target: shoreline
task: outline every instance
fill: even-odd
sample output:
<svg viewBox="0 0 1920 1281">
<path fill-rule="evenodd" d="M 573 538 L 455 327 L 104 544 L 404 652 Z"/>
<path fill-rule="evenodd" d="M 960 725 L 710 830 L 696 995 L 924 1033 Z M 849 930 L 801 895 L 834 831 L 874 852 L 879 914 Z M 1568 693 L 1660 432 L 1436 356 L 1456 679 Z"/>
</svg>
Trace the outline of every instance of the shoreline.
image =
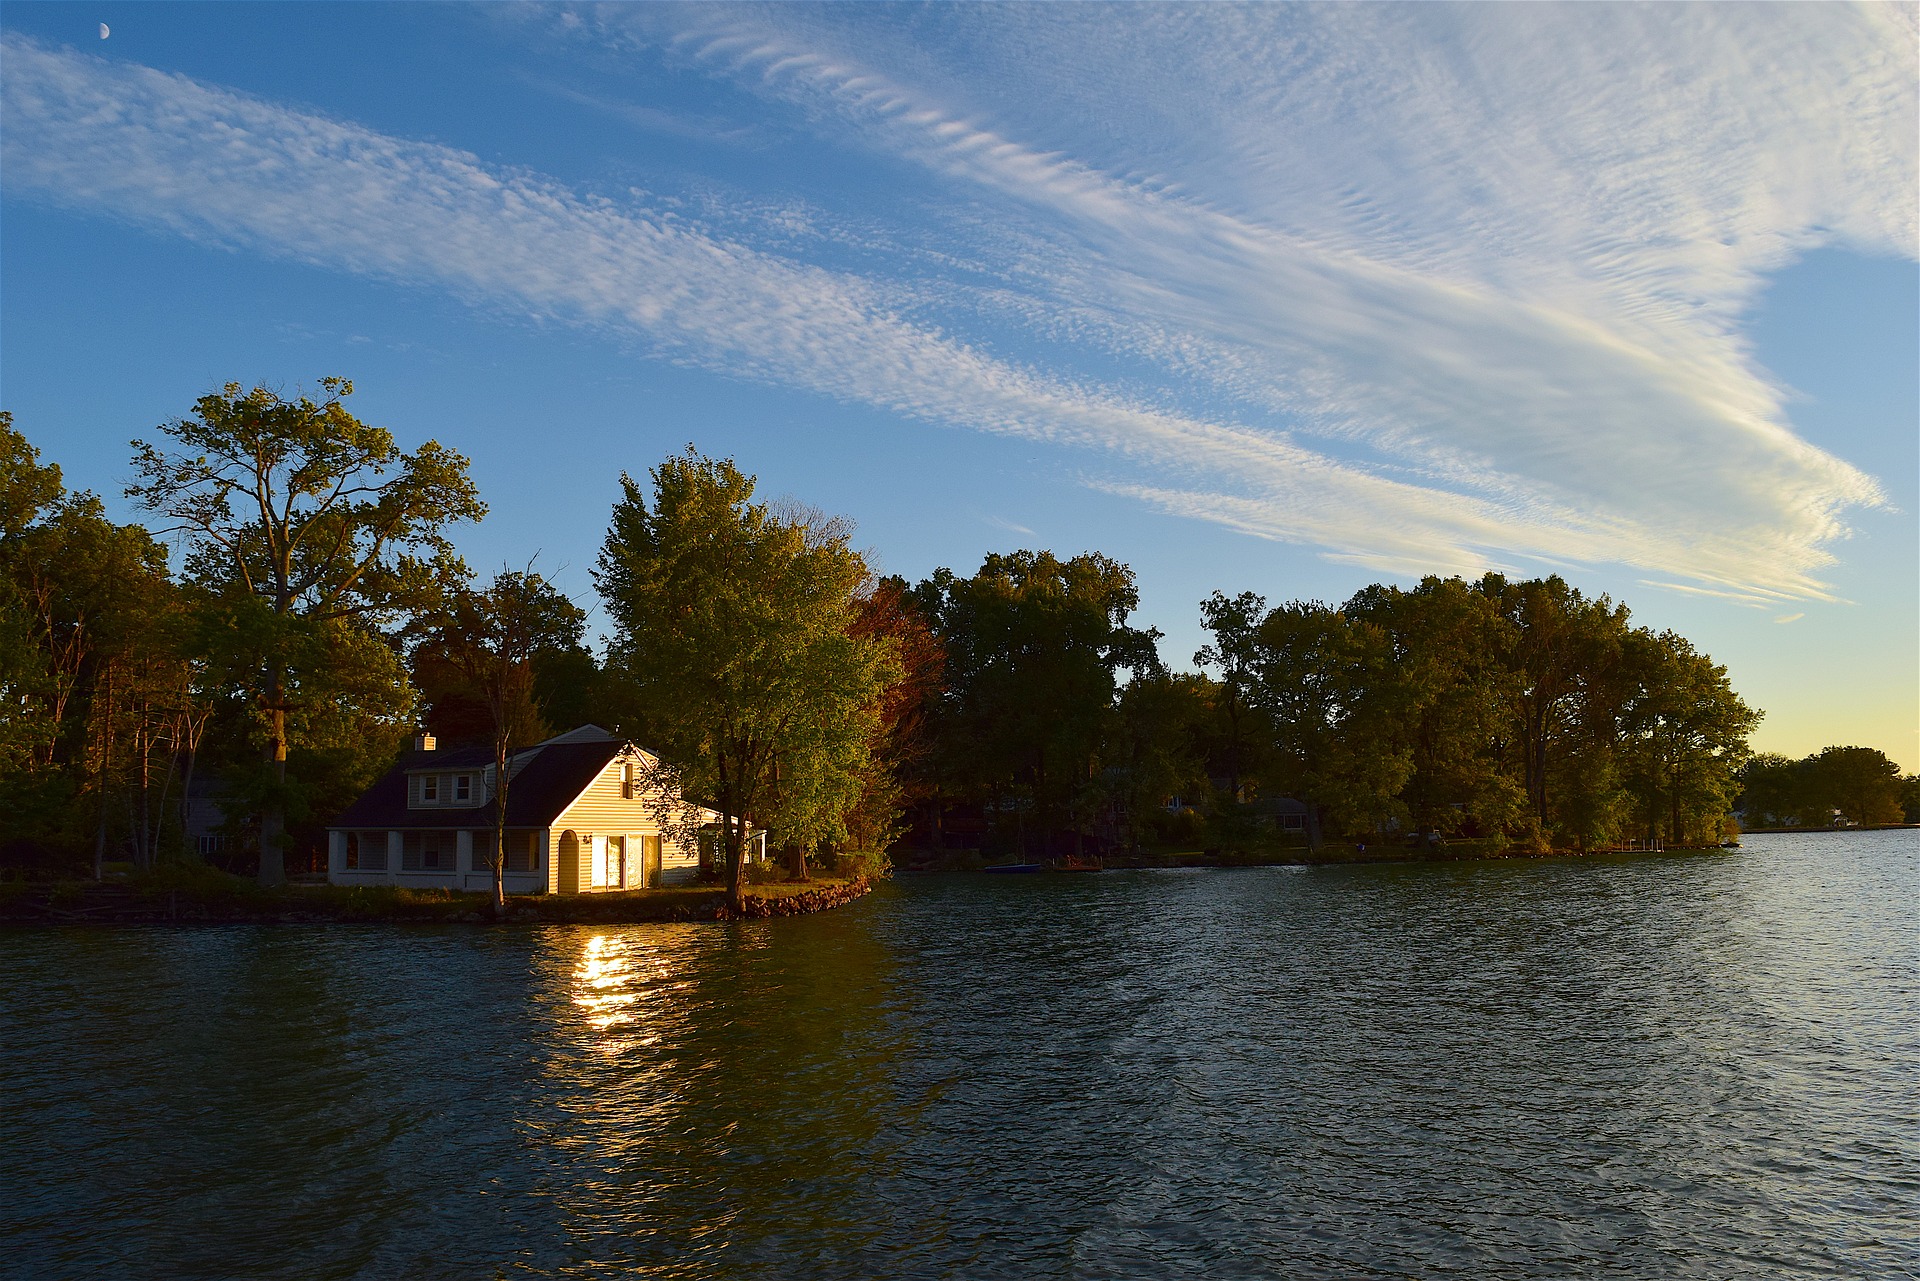
<svg viewBox="0 0 1920 1281">
<path fill-rule="evenodd" d="M 1301 849 L 1239 855 L 1200 851 L 1187 851 L 1111 856 L 1097 866 L 1016 865 L 979 863 L 896 869 L 896 876 L 975 875 L 1031 867 L 1032 874 L 1049 875 L 1105 871 L 1344 866 L 1367 866 L 1420 863 L 1453 863 L 1592 858 L 1618 855 L 1726 852 L 1738 846 L 1706 845 L 1666 846 L 1659 849 L 1616 847 L 1589 849 L 1558 848 L 1545 851 L 1505 850 L 1498 852 L 1461 843 L 1460 847 L 1422 850 L 1398 846 L 1324 845 L 1318 852 Z"/>
<path fill-rule="evenodd" d="M 495 918 L 490 895 L 388 887 L 288 886 L 267 890 L 241 878 L 196 876 L 167 879 L 0 884 L 0 926 L 252 924 L 622 924 L 762 919 L 813 914 L 837 908 L 871 893 L 873 883 L 865 877 L 750 886 L 743 912 L 728 911 L 724 889 L 706 885 L 579 895 L 508 896 L 506 916 Z"/>
</svg>

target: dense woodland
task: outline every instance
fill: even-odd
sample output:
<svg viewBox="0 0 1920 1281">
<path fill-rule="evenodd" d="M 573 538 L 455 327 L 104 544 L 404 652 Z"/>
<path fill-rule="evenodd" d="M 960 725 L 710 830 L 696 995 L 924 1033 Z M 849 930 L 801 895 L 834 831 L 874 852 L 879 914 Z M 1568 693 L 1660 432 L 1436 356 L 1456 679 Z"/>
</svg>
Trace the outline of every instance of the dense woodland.
<svg viewBox="0 0 1920 1281">
<path fill-rule="evenodd" d="M 1633 626 L 1625 607 L 1551 579 L 1427 579 L 1410 588 L 1371 585 L 1339 605 L 1216 593 L 1199 606 L 1209 641 L 1184 672 L 1166 667 L 1155 632 L 1132 625 L 1139 595 L 1129 567 L 1102 555 L 992 554 L 967 577 L 943 568 L 918 584 L 871 574 L 838 517 L 756 499 L 752 477 L 690 448 L 625 484 L 593 575 L 612 632 L 591 645 L 584 611 L 528 564 L 479 579 L 460 558 L 449 531 L 486 513 L 460 456 L 431 442 L 410 454 L 345 409 L 352 385 L 330 378 L 310 397 L 229 385 L 133 445 L 131 497 L 146 523 L 118 525 L 0 414 L 0 864 L 10 875 L 99 875 L 105 865 L 210 857 L 268 880 L 320 865 L 325 823 L 390 764 L 416 726 L 506 755 L 557 730 L 594 720 L 659 751 L 667 784 L 720 810 L 735 892 L 746 816 L 768 829 L 790 873 L 923 848 L 991 860 L 1200 848 L 1228 857 L 1339 839 L 1426 844 L 1469 837 L 1494 850 L 1588 849 L 1625 841 L 1718 842 L 1742 806 L 1749 826 L 1920 821 L 1920 790 L 1877 750 L 1837 746 L 1797 762 L 1747 751 L 1757 714 L 1685 637 Z M 184 839 L 183 800 L 211 784 L 225 815 L 225 849 L 199 850 Z"/>
</svg>

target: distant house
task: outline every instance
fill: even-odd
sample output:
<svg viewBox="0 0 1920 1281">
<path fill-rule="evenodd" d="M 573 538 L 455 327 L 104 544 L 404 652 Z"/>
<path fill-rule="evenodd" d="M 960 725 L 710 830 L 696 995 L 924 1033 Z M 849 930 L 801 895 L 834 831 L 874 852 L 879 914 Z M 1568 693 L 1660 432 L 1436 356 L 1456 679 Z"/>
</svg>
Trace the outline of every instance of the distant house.
<svg viewBox="0 0 1920 1281">
<path fill-rule="evenodd" d="M 657 887 L 694 880 L 714 847 L 708 834 L 689 844 L 663 830 L 658 803 L 649 800 L 644 779 L 656 758 L 595 725 L 586 725 L 516 753 L 509 762 L 504 887 L 508 893 L 569 893 Z M 438 751 L 432 735 L 420 735 L 409 753 L 329 826 L 329 882 L 342 885 L 382 884 L 478 891 L 492 888 L 488 859 L 493 833 L 493 756 L 490 748 Z M 719 814 L 693 806 L 700 821 L 717 829 Z M 752 855 L 764 857 L 764 833 L 755 833 Z"/>
<path fill-rule="evenodd" d="M 1282 833 L 1295 834 L 1304 832 L 1308 825 L 1308 808 L 1306 804 L 1291 796 L 1273 796 L 1242 804 L 1242 810 L 1255 816 L 1257 820 Z"/>
<path fill-rule="evenodd" d="M 229 787 L 222 779 L 201 774 L 194 777 L 186 790 L 181 806 L 181 816 L 188 847 L 202 859 L 217 859 L 232 854 L 234 846 L 229 811 L 236 803 Z"/>
</svg>

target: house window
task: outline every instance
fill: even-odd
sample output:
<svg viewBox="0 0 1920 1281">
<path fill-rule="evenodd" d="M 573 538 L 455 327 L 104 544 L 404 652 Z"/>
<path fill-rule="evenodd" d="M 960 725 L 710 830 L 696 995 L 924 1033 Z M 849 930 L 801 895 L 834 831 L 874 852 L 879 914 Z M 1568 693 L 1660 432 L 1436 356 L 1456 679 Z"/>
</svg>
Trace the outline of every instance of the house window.
<svg viewBox="0 0 1920 1281">
<path fill-rule="evenodd" d="M 196 837 L 196 849 L 201 856 L 205 856 L 227 853 L 231 846 L 231 838 L 225 835 L 213 834 Z"/>
<path fill-rule="evenodd" d="M 406 871 L 434 871 L 451 870 L 454 865 L 455 838 L 452 832 L 406 832 L 403 837 L 401 870 Z"/>
<path fill-rule="evenodd" d="M 471 794 L 471 775 L 462 774 L 455 776 L 454 792 L 455 800 L 460 801 L 469 801 Z"/>
<path fill-rule="evenodd" d="M 528 872 L 534 870 L 534 855 L 536 843 L 536 832 L 510 832 L 506 833 L 506 859 L 505 870 L 512 872 Z"/>
<path fill-rule="evenodd" d="M 635 799 L 635 771 L 631 761 L 621 763 L 621 778 L 622 798 L 629 800 Z"/>
<path fill-rule="evenodd" d="M 387 833 L 383 831 L 347 833 L 347 868 L 352 870 L 371 871 L 386 871 L 388 862 L 388 848 Z"/>
<path fill-rule="evenodd" d="M 427 775 L 422 777 L 421 784 L 421 793 L 423 802 L 437 803 L 439 799 L 439 779 L 437 775 Z"/>
</svg>

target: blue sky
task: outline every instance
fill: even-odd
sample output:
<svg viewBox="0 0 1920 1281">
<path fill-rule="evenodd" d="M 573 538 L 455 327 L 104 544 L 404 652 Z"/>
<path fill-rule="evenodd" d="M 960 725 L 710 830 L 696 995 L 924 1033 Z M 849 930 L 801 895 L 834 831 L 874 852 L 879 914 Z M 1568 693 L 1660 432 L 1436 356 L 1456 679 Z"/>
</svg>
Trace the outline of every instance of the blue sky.
<svg viewBox="0 0 1920 1281">
<path fill-rule="evenodd" d="M 1697 641 L 1767 715 L 1756 744 L 1797 755 L 1834 742 L 1869 743 L 1920 769 L 1920 274 L 1916 274 L 1915 9 L 1829 6 L 809 6 L 9 5 L 0 16 L 0 404 L 74 483 L 115 495 L 127 478 L 127 442 L 228 379 L 296 387 L 333 373 L 356 381 L 355 411 L 413 443 L 433 436 L 469 455 L 493 515 L 457 538 L 477 568 L 539 560 L 582 600 L 618 481 L 687 442 L 738 458 L 765 490 L 853 516 L 881 568 L 913 577 L 1021 546 L 1104 551 L 1133 565 L 1170 662 L 1199 646 L 1197 602 L 1215 589 L 1337 601 L 1365 583 L 1439 573 L 1559 573 Z"/>
</svg>

